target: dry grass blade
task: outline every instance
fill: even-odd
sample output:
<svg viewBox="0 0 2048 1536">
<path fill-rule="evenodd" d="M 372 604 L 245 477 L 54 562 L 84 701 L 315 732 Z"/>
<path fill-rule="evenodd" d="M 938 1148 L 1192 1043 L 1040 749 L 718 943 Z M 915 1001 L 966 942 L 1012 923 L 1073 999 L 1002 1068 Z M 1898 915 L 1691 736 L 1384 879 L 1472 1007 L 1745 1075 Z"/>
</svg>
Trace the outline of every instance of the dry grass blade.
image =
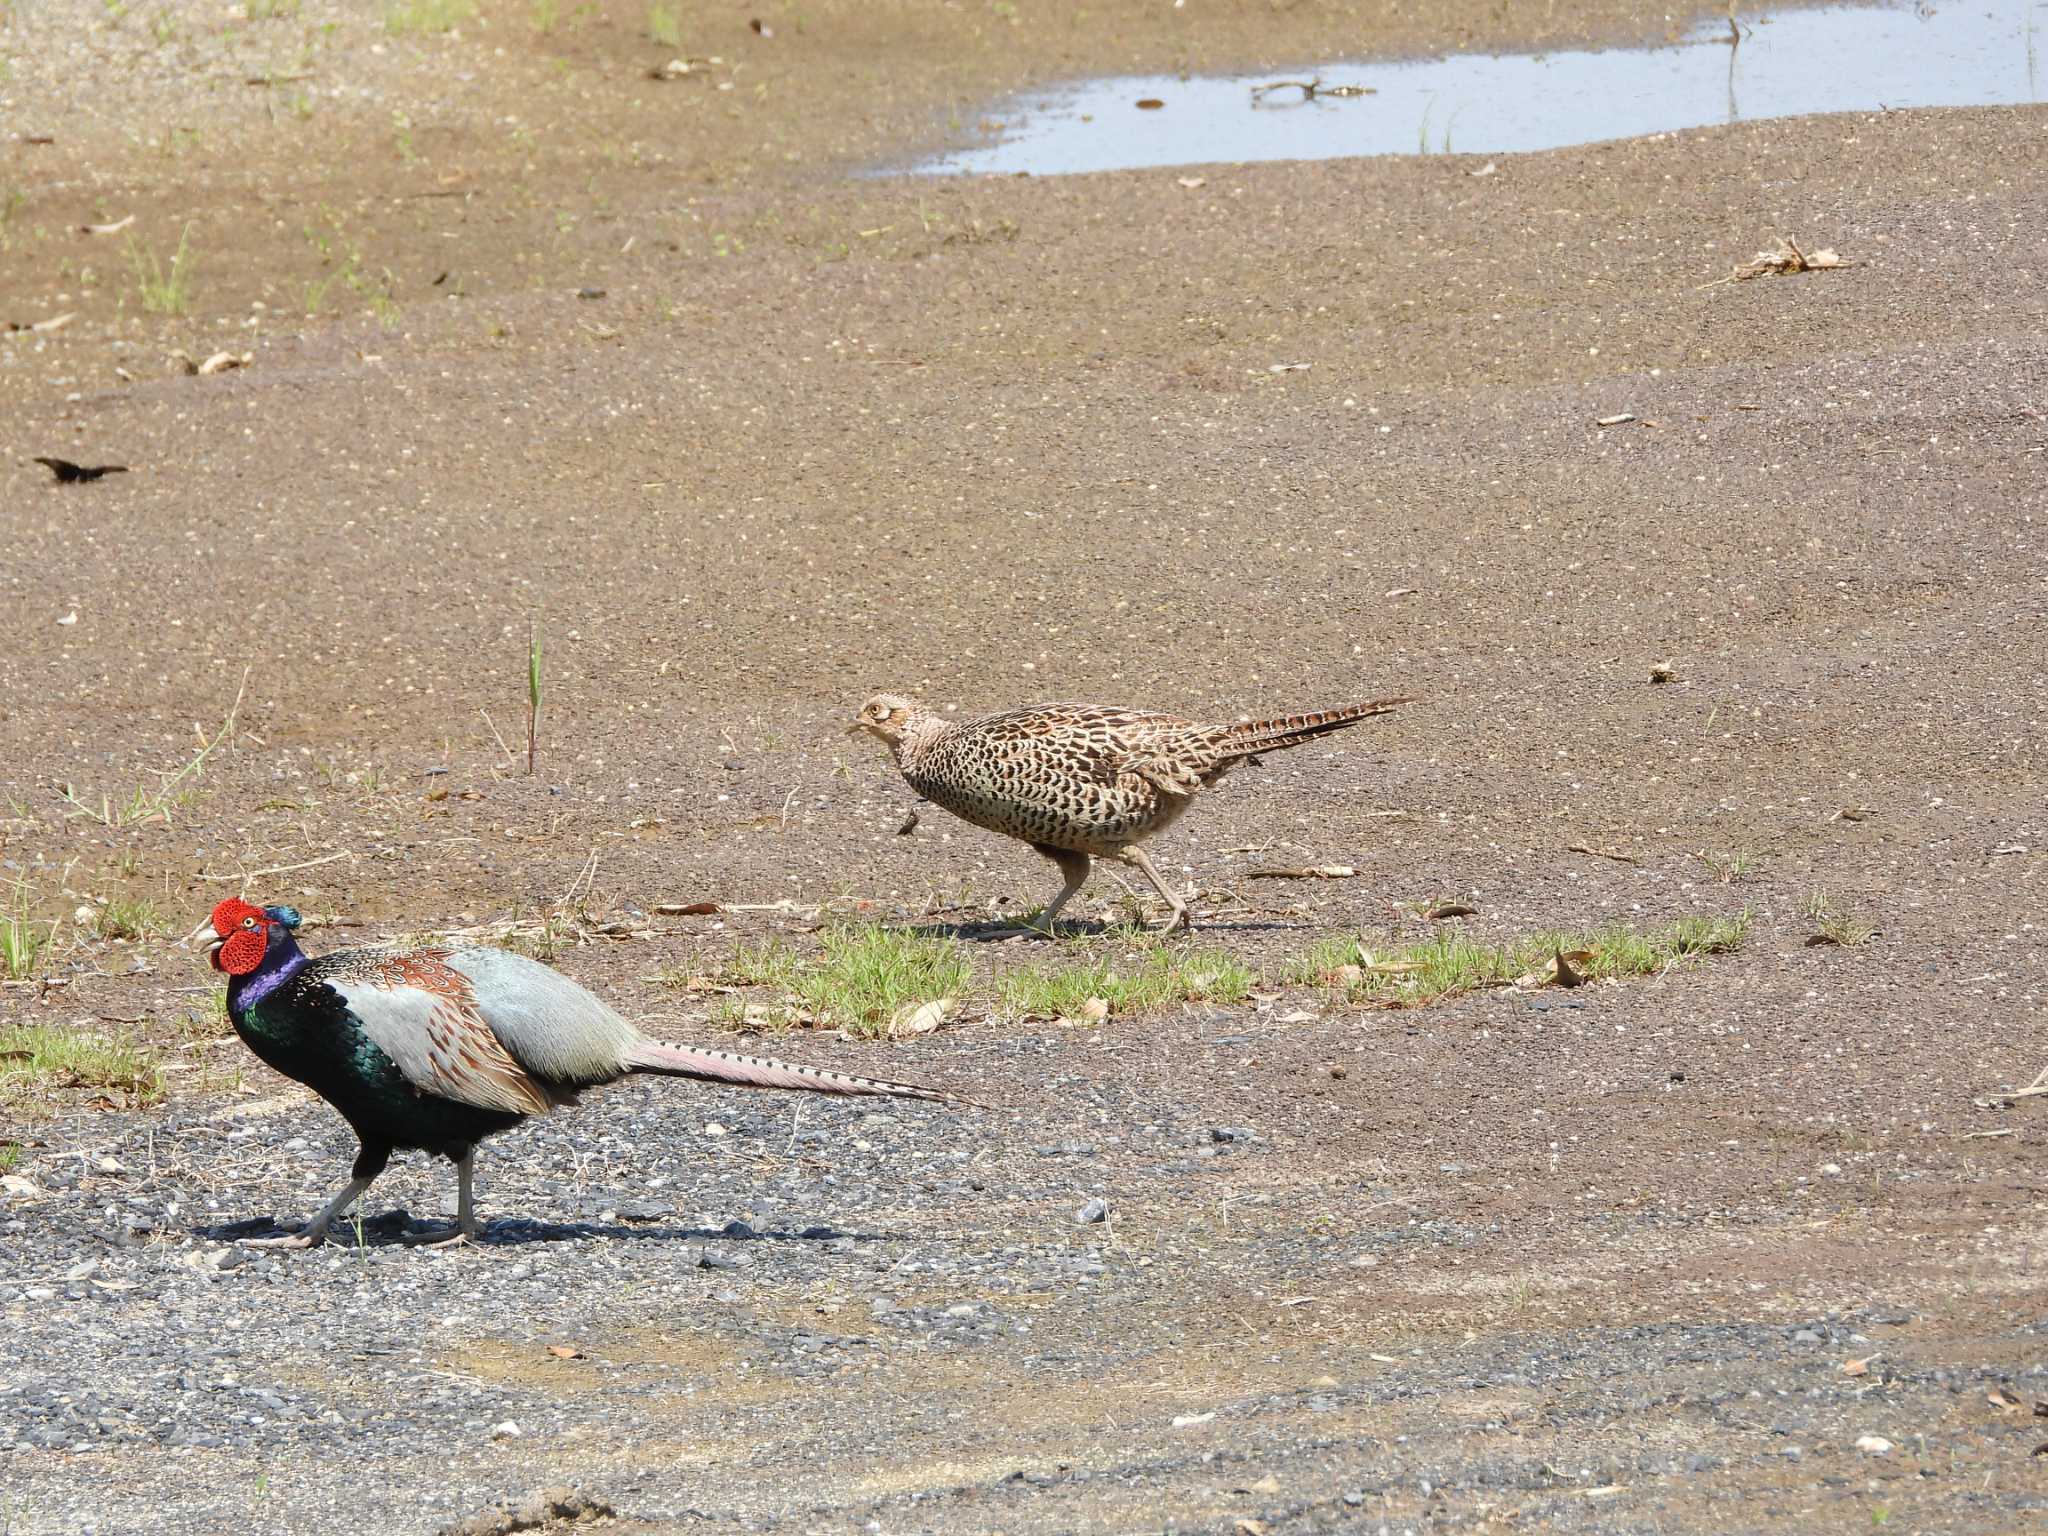
<svg viewBox="0 0 2048 1536">
<path fill-rule="evenodd" d="M 1760 252 L 1750 261 L 1737 266 L 1729 276 L 1701 286 L 1710 287 L 1732 282 L 1752 280 L 1765 275 L 1786 275 L 1810 271 L 1841 269 L 1855 264 L 1842 258 L 1833 248 L 1824 248 L 1808 253 L 1789 237 L 1779 236 L 1774 250 Z"/>
</svg>

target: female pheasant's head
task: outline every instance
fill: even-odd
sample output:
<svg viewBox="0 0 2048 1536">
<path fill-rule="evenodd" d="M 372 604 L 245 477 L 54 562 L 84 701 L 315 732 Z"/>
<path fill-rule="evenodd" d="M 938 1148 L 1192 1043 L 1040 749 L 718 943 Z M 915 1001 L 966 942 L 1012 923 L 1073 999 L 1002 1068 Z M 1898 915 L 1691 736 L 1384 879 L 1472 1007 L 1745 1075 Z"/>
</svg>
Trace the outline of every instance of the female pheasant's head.
<svg viewBox="0 0 2048 1536">
<path fill-rule="evenodd" d="M 229 898 L 216 905 L 208 920 L 197 927 L 191 937 L 210 936 L 206 948 L 211 966 L 230 975 L 245 975 L 256 970 L 262 964 L 275 936 L 282 938 L 302 925 L 300 914 L 288 905 L 259 908 L 239 898 Z"/>
<path fill-rule="evenodd" d="M 864 731 L 875 736 L 894 749 L 900 747 L 915 717 L 922 712 L 919 706 L 908 698 L 888 693 L 877 693 L 864 704 L 849 732 Z"/>
</svg>

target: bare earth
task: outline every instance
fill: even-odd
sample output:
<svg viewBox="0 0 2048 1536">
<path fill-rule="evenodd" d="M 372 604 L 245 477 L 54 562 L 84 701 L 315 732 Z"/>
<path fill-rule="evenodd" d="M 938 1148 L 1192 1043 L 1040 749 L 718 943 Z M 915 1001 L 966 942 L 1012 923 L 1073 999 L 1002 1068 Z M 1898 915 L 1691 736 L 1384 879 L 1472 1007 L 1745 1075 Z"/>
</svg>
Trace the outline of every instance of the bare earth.
<svg viewBox="0 0 2048 1536">
<path fill-rule="evenodd" d="M 2048 859 L 2048 110 L 1917 112 L 1762 123 L 1485 163 L 1462 156 L 959 182 L 860 174 L 972 136 L 1002 89 L 1103 69 L 1288 68 L 1345 53 L 1661 39 L 1673 20 L 1627 0 L 1570 8 L 1089 3 L 683 6 L 680 48 L 650 41 L 646 7 L 492 4 L 448 33 L 405 26 L 437 7 L 0 5 L 0 323 L 71 322 L 0 334 L 0 881 L 59 934 L 38 978 L 0 987 L 0 1021 L 131 1032 L 172 1063 L 162 1104 L 50 1083 L 7 1099 L 0 1221 L 0 1530 L 433 1532 L 548 1484 L 577 1484 L 625 1531 L 2022 1531 L 2048 1523 L 2042 1097 L 2011 1097 L 2048 1066 L 2039 896 Z M 206 1022 L 209 976 L 165 938 L 98 940 L 77 909 L 146 896 L 177 932 L 242 886 L 322 919 L 313 947 L 468 925 L 559 923 L 559 964 L 671 1039 L 722 1039 L 713 996 L 653 984 L 839 915 L 946 925 L 1036 906 L 1058 881 L 1030 851 L 911 806 L 880 750 L 842 730 L 879 687 L 971 711 L 1064 696 L 1227 718 L 1411 692 L 1400 713 L 1234 775 L 1152 850 L 1223 946 L 1267 976 L 1254 1000 L 1070 1027 L 988 1011 L 897 1046 L 795 1033 L 765 1049 L 954 1087 L 995 1107 L 945 1113 L 633 1084 L 485 1146 L 481 1248 L 405 1248 L 394 1216 L 316 1254 L 244 1256 L 231 1240 L 338 1187 L 352 1144 L 337 1118 Z M 1412 906 L 1450 897 L 1476 937 L 1751 911 L 1745 949 L 1642 981 L 1364 1011 L 1279 977 L 1319 936 L 1431 932 Z M 1781 234 L 1842 252 L 1848 269 L 1707 286 Z M 129 239 L 166 261 L 189 227 L 190 312 L 144 313 Z M 1118 938 L 970 945 L 976 973 L 1118 953 Z M 377 1187 L 372 1211 L 439 1212 L 453 1178 L 413 1158 Z M 523 764 L 527 639 L 546 636 L 538 777 Z M 1880 931 L 1859 947 L 1808 947 L 1820 893 Z M 235 712 L 219 747 L 140 823 L 122 809 L 190 761 Z M 55 486 L 35 454 L 132 467 L 93 485 Z M 1254 882 L 1253 868 L 1336 863 L 1356 880 Z M 227 350 L 249 366 L 196 377 L 166 360 Z M 1121 907 L 1103 874 L 1074 912 Z"/>
</svg>

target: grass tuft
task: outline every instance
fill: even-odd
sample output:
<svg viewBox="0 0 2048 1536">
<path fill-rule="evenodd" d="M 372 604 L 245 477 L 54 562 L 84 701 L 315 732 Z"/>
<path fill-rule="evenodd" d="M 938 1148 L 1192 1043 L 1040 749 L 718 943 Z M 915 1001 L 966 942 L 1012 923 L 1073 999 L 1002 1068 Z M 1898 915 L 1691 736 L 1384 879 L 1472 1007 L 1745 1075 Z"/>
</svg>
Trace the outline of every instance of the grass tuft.
<svg viewBox="0 0 2048 1536">
<path fill-rule="evenodd" d="M 1759 871 L 1762 861 L 1757 855 L 1742 850 L 1725 852 L 1702 851 L 1696 856 L 1719 884 L 1732 884 Z"/>
<path fill-rule="evenodd" d="M 17 881 L 12 885 L 5 908 L 0 908 L 0 978 L 17 981 L 32 979 L 40 968 L 44 955 L 54 941 L 57 925 L 54 921 L 38 919 L 32 915 L 29 891 L 25 881 Z"/>
<path fill-rule="evenodd" d="M 162 1074 L 154 1052 L 126 1036 L 110 1036 L 61 1026 L 15 1026 L 0 1031 L 0 1090 L 12 1095 L 72 1087 L 89 1087 L 121 1096 L 130 1107 L 153 1104 L 163 1097 Z"/>
<path fill-rule="evenodd" d="M 667 0 L 656 0 L 647 8 L 647 29 L 652 40 L 670 48 L 680 48 L 682 39 L 679 7 Z"/>
<path fill-rule="evenodd" d="M 1816 892 L 1806 903 L 1806 915 L 1816 926 L 1816 933 L 1806 941 L 1810 946 L 1825 944 L 1847 947 L 1861 946 L 1877 936 L 1880 930 L 1877 925 L 1855 913 L 1836 911 L 1827 892 Z"/>
<path fill-rule="evenodd" d="M 1652 975 L 1690 958 L 1738 950 L 1747 937 L 1751 914 L 1746 910 L 1729 917 L 1688 917 L 1648 933 L 1616 924 L 1588 933 L 1546 932 L 1501 945 L 1478 942 L 1461 930 L 1446 930 L 1418 943 L 1339 937 L 1322 940 L 1289 970 L 1288 980 L 1318 986 L 1353 1002 L 1375 1002 L 1393 1006 L 1420 1005 L 1487 987 L 1506 985 L 1531 972 L 1540 972 L 1559 954 L 1584 956 L 1572 968 L 1588 981 Z"/>
<path fill-rule="evenodd" d="M 383 21 L 387 33 L 394 35 L 413 33 L 446 33 L 478 15 L 476 0 L 386 0 L 383 9 Z"/>
<path fill-rule="evenodd" d="M 191 277 L 194 259 L 189 245 L 190 223 L 182 229 L 179 243 L 166 268 L 152 246 L 131 236 L 128 245 L 128 255 L 143 308 L 149 313 L 176 316 L 187 312 L 192 304 Z"/>
<path fill-rule="evenodd" d="M 772 987 L 786 994 L 785 1000 L 766 1009 L 741 1007 L 733 1011 L 730 1022 L 787 1027 L 804 1023 L 841 1028 L 856 1036 L 872 1038 L 886 1034 L 892 1015 L 906 1005 L 956 997 L 965 989 L 972 968 L 955 942 L 875 925 L 847 925 L 826 928 L 821 935 L 822 952 L 817 959 L 804 958 L 779 939 L 738 947 L 727 973 L 734 985 Z"/>
<path fill-rule="evenodd" d="M 1110 1014 L 1132 1012 L 1179 1002 L 1242 1003 L 1257 979 L 1238 957 L 1219 949 L 1178 949 L 1159 945 L 1132 961 L 1106 957 L 1071 966 L 1039 966 L 1012 972 L 999 980 L 996 993 L 1001 1008 L 1021 1017 L 1083 1018 L 1091 1000 L 1100 999 Z"/>
<path fill-rule="evenodd" d="M 153 901 L 147 897 L 135 898 L 114 897 L 95 910 L 92 927 L 95 936 L 104 940 L 138 940 L 150 937 L 164 931 L 164 925 Z"/>
</svg>

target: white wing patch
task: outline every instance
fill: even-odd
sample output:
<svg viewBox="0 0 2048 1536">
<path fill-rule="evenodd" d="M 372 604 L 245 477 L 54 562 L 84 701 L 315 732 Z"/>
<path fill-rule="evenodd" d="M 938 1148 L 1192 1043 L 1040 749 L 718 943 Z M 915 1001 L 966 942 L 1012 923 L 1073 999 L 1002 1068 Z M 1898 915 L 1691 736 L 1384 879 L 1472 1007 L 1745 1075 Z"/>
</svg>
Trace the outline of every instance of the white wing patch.
<svg viewBox="0 0 2048 1536">
<path fill-rule="evenodd" d="M 479 1107 L 521 1114 L 543 1114 L 556 1100 L 517 1063 L 484 1019 L 469 980 L 447 963 L 447 950 L 366 952 L 345 977 L 330 978 L 371 1039 L 421 1092 Z"/>
</svg>

